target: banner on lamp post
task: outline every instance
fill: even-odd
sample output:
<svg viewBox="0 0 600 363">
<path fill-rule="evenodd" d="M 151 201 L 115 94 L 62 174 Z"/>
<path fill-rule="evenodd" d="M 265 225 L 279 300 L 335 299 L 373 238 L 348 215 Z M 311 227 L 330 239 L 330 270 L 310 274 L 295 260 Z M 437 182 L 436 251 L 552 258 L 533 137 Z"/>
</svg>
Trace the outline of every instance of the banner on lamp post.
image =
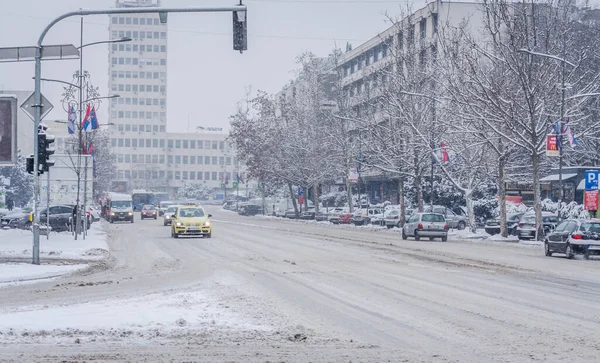
<svg viewBox="0 0 600 363">
<path fill-rule="evenodd" d="M 357 168 L 352 168 L 349 170 L 348 179 L 350 183 L 354 183 L 358 182 L 359 178 L 359 174 Z"/>
<path fill-rule="evenodd" d="M 553 134 L 549 134 L 548 136 L 547 134 L 546 145 L 546 155 L 552 157 L 556 156 L 560 156 L 559 146 L 557 140 L 557 135 Z"/>
</svg>

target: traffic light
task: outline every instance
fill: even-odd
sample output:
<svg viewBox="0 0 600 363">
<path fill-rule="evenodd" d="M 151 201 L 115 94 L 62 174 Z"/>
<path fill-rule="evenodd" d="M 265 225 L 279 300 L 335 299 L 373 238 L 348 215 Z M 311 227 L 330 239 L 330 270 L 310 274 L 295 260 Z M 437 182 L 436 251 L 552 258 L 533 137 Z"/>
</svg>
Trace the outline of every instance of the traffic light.
<svg viewBox="0 0 600 363">
<path fill-rule="evenodd" d="M 233 11 L 233 49 L 241 53 L 245 50 L 247 50 L 247 13 L 244 9 L 244 11 Z"/>
<path fill-rule="evenodd" d="M 33 174 L 34 166 L 34 156 L 35 155 L 31 154 L 26 158 L 26 170 L 28 174 Z"/>
<path fill-rule="evenodd" d="M 47 133 L 48 128 L 45 124 L 40 124 L 38 131 L 38 154 L 39 172 L 43 174 L 44 171 L 49 171 L 50 167 L 54 166 L 55 162 L 49 158 L 55 153 L 55 148 L 50 145 L 55 142 L 55 137 Z"/>
</svg>

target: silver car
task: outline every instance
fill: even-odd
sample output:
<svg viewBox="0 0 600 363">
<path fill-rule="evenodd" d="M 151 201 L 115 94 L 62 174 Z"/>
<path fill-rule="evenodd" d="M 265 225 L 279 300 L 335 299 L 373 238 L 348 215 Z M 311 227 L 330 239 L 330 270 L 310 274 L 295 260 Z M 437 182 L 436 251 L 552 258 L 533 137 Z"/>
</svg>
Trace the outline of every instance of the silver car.
<svg viewBox="0 0 600 363">
<path fill-rule="evenodd" d="M 408 220 L 402 228 L 402 239 L 406 240 L 409 236 L 414 237 L 416 241 L 419 241 L 421 237 L 428 237 L 431 241 L 435 238 L 440 238 L 443 242 L 447 241 L 448 231 L 449 227 L 444 216 L 444 215 L 436 213 L 414 213 Z"/>
<path fill-rule="evenodd" d="M 435 213 L 444 215 L 445 219 L 448 224 L 450 229 L 451 228 L 460 230 L 464 230 L 468 224 L 468 218 L 464 216 L 456 214 L 455 212 L 450 209 L 443 206 L 433 206 L 433 213 Z M 431 208 L 426 206 L 425 211 L 427 212 L 431 212 Z"/>
<path fill-rule="evenodd" d="M 166 226 L 171 225 L 172 223 L 172 218 L 175 213 L 176 213 L 177 209 L 180 205 L 170 205 L 166 210 L 163 215 L 163 225 Z"/>
</svg>

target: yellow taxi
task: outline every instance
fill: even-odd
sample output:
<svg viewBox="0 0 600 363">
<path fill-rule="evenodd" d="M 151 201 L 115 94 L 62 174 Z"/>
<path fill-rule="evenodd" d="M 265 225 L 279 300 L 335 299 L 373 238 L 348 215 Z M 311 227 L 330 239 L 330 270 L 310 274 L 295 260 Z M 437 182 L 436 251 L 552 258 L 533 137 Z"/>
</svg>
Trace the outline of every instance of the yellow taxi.
<svg viewBox="0 0 600 363">
<path fill-rule="evenodd" d="M 206 213 L 204 209 L 200 206 L 194 206 L 186 205 L 178 207 L 172 218 L 172 231 L 171 236 L 174 238 L 178 238 L 179 236 L 192 235 L 196 236 L 201 235 L 207 238 L 211 238 L 212 227 L 209 219 L 212 215 Z"/>
</svg>

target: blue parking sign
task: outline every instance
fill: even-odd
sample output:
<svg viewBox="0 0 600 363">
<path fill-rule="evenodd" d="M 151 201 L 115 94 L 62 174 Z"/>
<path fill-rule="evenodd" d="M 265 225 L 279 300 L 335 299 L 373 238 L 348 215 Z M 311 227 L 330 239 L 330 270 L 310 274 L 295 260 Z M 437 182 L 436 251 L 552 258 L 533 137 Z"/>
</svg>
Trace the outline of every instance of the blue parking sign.
<svg viewBox="0 0 600 363">
<path fill-rule="evenodd" d="M 598 190 L 598 183 L 599 171 L 597 170 L 587 170 L 585 173 L 585 190 L 588 191 Z"/>
</svg>

